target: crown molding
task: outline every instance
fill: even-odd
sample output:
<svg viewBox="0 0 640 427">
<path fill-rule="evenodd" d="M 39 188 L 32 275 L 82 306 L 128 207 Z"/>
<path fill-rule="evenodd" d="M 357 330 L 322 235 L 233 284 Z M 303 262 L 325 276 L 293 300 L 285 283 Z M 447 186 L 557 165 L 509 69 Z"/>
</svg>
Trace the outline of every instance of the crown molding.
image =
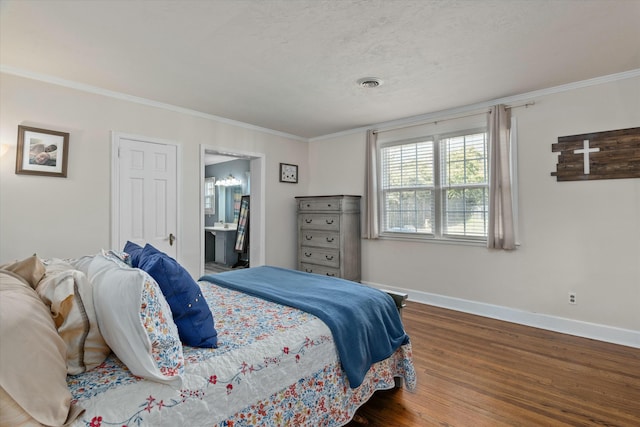
<svg viewBox="0 0 640 427">
<path fill-rule="evenodd" d="M 640 77 L 640 68 L 627 71 L 589 79 L 548 88 L 511 96 L 499 98 L 474 104 L 453 108 L 391 121 L 368 125 L 322 136 L 310 138 L 308 142 L 312 142 L 335 138 L 352 134 L 365 132 L 370 129 L 382 131 L 391 128 L 397 128 L 406 125 L 406 126 L 450 116 L 476 112 L 483 109 L 487 109 L 493 105 L 502 104 L 510 105 L 529 102 L 542 97 L 587 87 L 599 85 L 632 78 Z"/>
<path fill-rule="evenodd" d="M 139 104 L 167 110 L 234 126 L 303 142 L 315 142 L 363 132 L 372 129 L 382 130 L 409 125 L 444 117 L 473 112 L 498 104 L 511 104 L 531 101 L 538 98 L 582 88 L 633 78 L 640 77 L 640 69 L 636 69 L 575 82 L 539 90 L 463 106 L 405 118 L 392 121 L 378 123 L 311 138 L 307 138 L 222 117 L 170 104 L 155 101 L 60 78 L 5 65 L 0 65 L 0 73 L 9 74 L 57 85 L 73 89 Z"/>
<path fill-rule="evenodd" d="M 52 76 L 5 65 L 0 65 L 0 73 L 8 74 L 52 84 L 90 93 L 125 101 L 166 110 L 222 123 L 245 129 L 261 132 L 302 142 L 308 142 L 307 138 L 302 137 L 230 119 L 190 109 L 126 94 L 97 87 Z"/>
</svg>

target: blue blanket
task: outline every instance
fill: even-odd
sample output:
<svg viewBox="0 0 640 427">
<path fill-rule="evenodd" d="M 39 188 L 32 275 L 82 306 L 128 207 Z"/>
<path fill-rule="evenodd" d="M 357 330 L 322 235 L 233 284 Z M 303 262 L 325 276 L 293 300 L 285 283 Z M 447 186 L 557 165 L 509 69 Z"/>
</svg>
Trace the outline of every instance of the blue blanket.
<svg viewBox="0 0 640 427">
<path fill-rule="evenodd" d="M 331 331 L 336 344 L 341 363 L 352 389 L 358 387 L 372 364 L 390 357 L 398 347 L 410 341 L 405 332 L 397 309 L 391 296 L 379 290 L 346 280 L 269 266 L 263 266 L 204 276 L 200 279 L 233 289 L 271 301 L 297 308 L 315 315 L 327 324 Z"/>
</svg>

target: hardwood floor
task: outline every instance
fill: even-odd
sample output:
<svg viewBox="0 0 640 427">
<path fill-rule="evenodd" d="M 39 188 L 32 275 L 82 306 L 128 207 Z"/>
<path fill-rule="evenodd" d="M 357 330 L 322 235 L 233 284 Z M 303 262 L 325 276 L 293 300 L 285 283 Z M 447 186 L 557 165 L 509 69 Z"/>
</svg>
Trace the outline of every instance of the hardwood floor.
<svg viewBox="0 0 640 427">
<path fill-rule="evenodd" d="M 419 386 L 414 393 L 401 389 L 377 392 L 359 411 L 348 427 L 372 426 L 539 426 L 640 426 L 640 349 L 605 343 L 481 317 L 412 302 L 408 302 L 403 314 L 405 328 L 411 339 Z"/>
<path fill-rule="evenodd" d="M 214 274 L 231 270 L 231 267 L 230 267 L 220 264 L 213 262 L 206 262 L 205 265 L 205 274 Z"/>
<path fill-rule="evenodd" d="M 204 274 L 214 274 L 228 271 L 237 269 L 246 268 L 248 268 L 244 266 L 240 266 L 232 267 L 226 265 L 213 262 L 206 262 L 205 265 L 205 270 Z"/>
</svg>

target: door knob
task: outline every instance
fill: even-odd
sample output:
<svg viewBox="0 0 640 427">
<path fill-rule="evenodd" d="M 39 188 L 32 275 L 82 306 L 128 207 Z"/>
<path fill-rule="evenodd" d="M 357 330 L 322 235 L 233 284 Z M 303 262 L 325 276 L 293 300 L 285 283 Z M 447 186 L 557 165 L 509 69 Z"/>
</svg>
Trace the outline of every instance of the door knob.
<svg viewBox="0 0 640 427">
<path fill-rule="evenodd" d="M 170 246 L 172 246 L 175 239 L 175 236 L 171 233 L 170 232 L 169 239 Z"/>
</svg>

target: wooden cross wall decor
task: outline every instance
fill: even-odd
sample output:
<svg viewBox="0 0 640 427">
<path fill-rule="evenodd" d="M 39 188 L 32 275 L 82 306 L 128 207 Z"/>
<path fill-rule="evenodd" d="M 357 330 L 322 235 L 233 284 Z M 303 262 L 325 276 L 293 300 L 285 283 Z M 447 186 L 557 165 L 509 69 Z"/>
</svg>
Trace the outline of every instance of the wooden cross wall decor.
<svg viewBox="0 0 640 427">
<path fill-rule="evenodd" d="M 559 181 L 572 181 L 629 178 L 640 178 L 640 127 L 634 128 L 560 137 L 557 143 L 552 144 L 552 152 L 559 152 L 558 161 L 555 172 L 550 173 Z"/>
</svg>

